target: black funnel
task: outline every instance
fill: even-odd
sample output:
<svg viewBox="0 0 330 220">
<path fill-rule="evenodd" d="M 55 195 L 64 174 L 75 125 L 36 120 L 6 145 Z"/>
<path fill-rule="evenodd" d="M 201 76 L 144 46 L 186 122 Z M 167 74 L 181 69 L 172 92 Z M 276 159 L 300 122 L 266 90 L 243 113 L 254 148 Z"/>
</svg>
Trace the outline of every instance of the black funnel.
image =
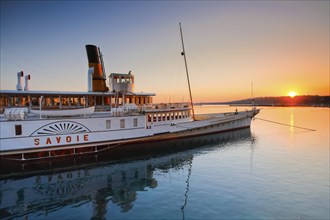
<svg viewBox="0 0 330 220">
<path fill-rule="evenodd" d="M 86 48 L 88 60 L 89 63 L 100 63 L 99 55 L 98 50 L 98 48 L 94 45 L 86 45 Z"/>
</svg>

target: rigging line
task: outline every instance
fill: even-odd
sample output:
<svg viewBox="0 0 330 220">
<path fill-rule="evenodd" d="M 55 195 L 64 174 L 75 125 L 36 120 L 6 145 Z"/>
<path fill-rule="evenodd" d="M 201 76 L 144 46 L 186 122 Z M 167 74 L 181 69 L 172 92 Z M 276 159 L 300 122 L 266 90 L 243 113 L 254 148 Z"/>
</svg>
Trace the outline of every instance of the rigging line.
<svg viewBox="0 0 330 220">
<path fill-rule="evenodd" d="M 198 53 L 198 57 L 207 57 L 207 54 L 210 54 L 209 53 L 205 53 L 203 49 L 197 45 L 199 44 L 194 41 L 194 39 L 190 37 L 189 33 L 185 34 L 187 35 L 186 37 L 193 47 L 192 48 L 192 53 L 188 57 L 193 61 L 194 65 L 196 65 L 202 69 L 204 70 L 203 73 L 204 75 L 207 74 L 217 82 L 220 80 L 218 79 L 223 79 L 224 75 L 227 75 L 224 72 L 223 68 L 219 67 L 209 60 L 207 61 L 209 62 L 203 62 L 203 60 L 199 58 L 194 57 L 194 50 L 195 48 Z M 228 83 L 221 83 L 220 81 L 222 89 L 220 93 L 223 93 L 223 91 L 230 91 L 226 93 L 228 94 L 235 95 L 235 96 L 240 95 L 235 88 L 234 90 L 233 87 L 228 85 Z M 217 89 L 217 87 L 214 88 Z"/>
<path fill-rule="evenodd" d="M 11 63 L 23 69 L 24 70 L 28 70 L 35 74 L 40 75 L 41 75 L 42 77 L 43 73 L 39 71 L 32 68 L 23 66 L 12 61 L 5 59 L 2 58 L 0 59 L 6 62 Z M 47 73 L 48 77 L 53 78 L 53 79 L 59 81 L 63 81 L 61 82 L 65 84 L 60 84 L 63 85 L 69 88 L 72 88 L 72 85 L 67 84 L 67 82 L 63 80 L 60 80 L 52 75 L 53 74 L 48 75 Z M 75 88 L 78 88 L 76 85 Z M 79 88 L 81 89 L 80 86 Z"/>
<path fill-rule="evenodd" d="M 0 45 L 0 47 L 1 47 L 6 50 L 19 57 L 25 60 L 38 67 L 46 70 L 49 71 L 48 69 L 42 66 L 41 65 L 34 62 L 28 58 L 24 56 L 19 54 L 12 50 L 2 45 Z"/>
<path fill-rule="evenodd" d="M 255 117 L 255 119 L 257 119 L 268 122 L 281 125 L 285 126 L 289 126 L 290 127 L 302 129 L 312 131 L 317 131 L 314 129 L 306 128 L 304 127 L 296 126 L 288 124 L 278 122 L 265 119 Z"/>
<path fill-rule="evenodd" d="M 189 57 L 189 58 L 193 60 L 195 64 L 197 64 L 200 68 L 205 70 L 205 73 L 208 73 L 214 80 L 218 80 L 218 78 L 214 75 L 209 67 L 212 66 L 215 70 L 219 69 L 213 64 L 215 63 L 209 62 L 205 63 L 205 66 L 204 63 L 200 62 L 201 60 L 200 56 L 201 57 L 207 57 L 207 54 L 209 53 L 204 53 L 204 52 L 193 39 L 193 38 L 190 37 L 189 33 L 185 34 L 187 35 L 186 37 L 189 41 L 192 46 L 195 46 L 193 47 L 192 48 L 192 52 Z M 198 58 L 196 59 L 195 55 L 194 57 L 193 49 L 197 49 L 196 50 L 198 53 Z M 206 69 L 205 67 L 206 65 Z M 218 75 L 217 73 L 216 75 Z M 221 72 L 220 73 L 221 75 Z"/>
<path fill-rule="evenodd" d="M 23 59 L 27 61 L 37 67 L 43 69 L 47 71 L 47 72 L 43 72 L 43 74 L 45 74 L 49 76 L 58 81 L 64 82 L 66 83 L 69 81 L 67 80 L 63 80 L 62 78 L 56 77 L 57 74 L 45 67 L 41 66 L 41 65 L 34 62 L 28 58 L 24 56 L 19 54 L 12 50 L 8 48 L 7 47 L 0 44 L 0 47 Z M 27 67 L 29 69 L 40 74 L 42 73 L 40 71 L 37 71 L 31 68 Z M 23 68 L 27 68 L 25 67 L 20 65 L 13 62 L 12 63 Z M 0 59 L 4 60 L 3 58 Z M 50 73 L 47 73 L 48 71 Z M 72 87 L 72 85 L 69 86 Z M 8 60 L 7 61 L 8 63 Z"/>
<path fill-rule="evenodd" d="M 166 63 L 169 71 L 168 72 L 169 75 L 166 77 L 172 80 L 167 83 L 166 91 L 166 97 L 171 96 L 175 97 L 180 91 L 180 96 L 182 92 L 185 95 L 187 91 L 186 90 L 182 91 L 181 90 L 179 91 L 178 88 L 181 88 L 186 79 L 185 79 L 183 73 L 182 75 L 182 71 L 184 71 L 185 66 L 181 59 L 181 57 L 174 55 L 174 57 L 172 51 L 166 58 Z M 181 39 L 180 39 L 176 37 L 175 48 L 174 46 L 175 51 L 180 51 L 182 46 L 181 45 Z M 175 79 L 177 80 L 173 80 L 173 79 Z M 189 102 L 189 101 L 190 100 L 186 101 Z"/>
</svg>

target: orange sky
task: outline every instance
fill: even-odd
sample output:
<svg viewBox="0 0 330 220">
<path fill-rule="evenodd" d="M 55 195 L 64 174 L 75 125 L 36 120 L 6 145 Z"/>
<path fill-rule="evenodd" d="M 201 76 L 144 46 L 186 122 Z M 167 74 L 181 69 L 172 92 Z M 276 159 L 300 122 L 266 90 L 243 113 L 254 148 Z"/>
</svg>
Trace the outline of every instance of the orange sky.
<svg viewBox="0 0 330 220">
<path fill-rule="evenodd" d="M 87 62 L 85 44 L 94 44 L 100 47 L 104 55 L 105 67 L 108 75 L 112 72 L 127 73 L 130 69 L 135 75 L 135 91 L 153 92 L 157 94 L 156 102 L 175 102 L 188 101 L 189 97 L 183 59 L 180 54 L 182 49 L 178 23 L 182 22 L 188 65 L 194 101 L 226 101 L 251 98 L 251 81 L 254 85 L 254 96 L 283 96 L 294 90 L 298 95 L 329 95 L 329 1 L 258 1 L 174 2 L 19 2 L 1 1 L 1 89 L 16 89 L 16 72 L 22 70 L 31 75 L 30 88 L 34 90 L 87 91 Z"/>
</svg>

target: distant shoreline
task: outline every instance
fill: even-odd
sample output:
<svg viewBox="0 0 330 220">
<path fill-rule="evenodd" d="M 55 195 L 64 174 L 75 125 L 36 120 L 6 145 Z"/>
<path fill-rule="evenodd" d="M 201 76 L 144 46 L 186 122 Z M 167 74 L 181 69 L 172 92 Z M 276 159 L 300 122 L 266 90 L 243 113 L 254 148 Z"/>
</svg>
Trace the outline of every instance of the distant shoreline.
<svg viewBox="0 0 330 220">
<path fill-rule="evenodd" d="M 253 100 L 253 106 L 257 106 L 280 107 L 330 107 L 330 96 L 312 96 L 308 95 L 310 96 L 299 96 L 291 97 L 287 96 L 273 97 L 257 97 L 252 100 L 252 99 L 248 99 L 240 100 L 225 102 L 201 102 L 195 103 L 193 104 L 197 106 L 202 105 L 219 105 L 242 106 L 252 106 L 252 102 Z"/>
<path fill-rule="evenodd" d="M 249 107 L 253 106 L 260 107 L 315 107 L 330 108 L 330 105 L 269 105 L 253 104 L 255 105 L 247 104 L 235 104 L 231 103 L 215 102 L 213 103 L 202 102 L 198 103 L 194 103 L 194 106 L 212 105 L 226 105 L 235 107 Z"/>
</svg>

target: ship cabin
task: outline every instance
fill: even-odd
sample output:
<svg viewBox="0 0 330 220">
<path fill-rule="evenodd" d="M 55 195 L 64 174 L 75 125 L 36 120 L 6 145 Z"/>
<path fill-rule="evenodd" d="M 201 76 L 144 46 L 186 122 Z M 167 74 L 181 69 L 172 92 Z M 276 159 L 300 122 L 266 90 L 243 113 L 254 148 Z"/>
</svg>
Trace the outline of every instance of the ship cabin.
<svg viewBox="0 0 330 220">
<path fill-rule="evenodd" d="M 32 110 L 54 110 L 77 109 L 95 106 L 95 111 L 92 116 L 110 115 L 114 117 L 118 116 L 141 115 L 145 115 L 147 128 L 155 124 L 161 124 L 187 121 L 191 120 L 191 108 L 187 103 L 173 104 L 153 104 L 153 97 L 157 94 L 153 93 L 134 92 L 134 76 L 131 71 L 127 74 L 119 73 L 111 73 L 109 82 L 111 90 L 105 92 L 95 91 L 89 86 L 88 92 L 45 91 L 31 91 L 26 85 L 24 91 L 19 79 L 15 90 L 1 90 L 0 97 L 0 114 L 4 114 L 5 109 L 13 108 L 17 109 L 22 108 L 26 109 L 28 113 Z"/>
<path fill-rule="evenodd" d="M 6 90 L 2 90 L 0 96 L 0 114 L 4 113 L 5 108 L 22 108 L 24 107 L 29 109 L 39 109 L 40 105 L 42 109 L 56 110 L 64 109 L 81 108 L 89 106 L 95 106 L 95 111 L 100 112 L 109 111 L 113 108 L 122 106 L 126 104 L 134 104 L 140 107 L 144 105 L 148 106 L 152 105 L 152 99 L 153 93 L 143 93 L 121 94 L 110 92 L 82 92 L 48 91 L 26 91 Z"/>
</svg>

